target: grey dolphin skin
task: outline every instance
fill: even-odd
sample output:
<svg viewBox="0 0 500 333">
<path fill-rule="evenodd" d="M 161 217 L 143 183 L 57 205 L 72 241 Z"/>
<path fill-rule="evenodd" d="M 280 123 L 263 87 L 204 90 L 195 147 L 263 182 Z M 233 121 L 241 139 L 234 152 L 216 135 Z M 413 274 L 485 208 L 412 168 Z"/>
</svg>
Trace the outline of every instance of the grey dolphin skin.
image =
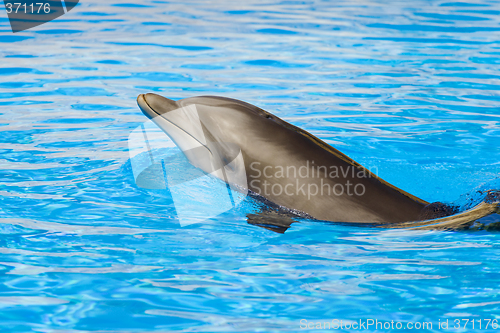
<svg viewBox="0 0 500 333">
<path fill-rule="evenodd" d="M 421 228 L 442 223 L 454 226 L 453 209 L 440 203 L 431 204 L 388 183 L 336 149 L 309 133 L 253 105 L 234 99 L 211 96 L 194 97 L 175 101 L 150 93 L 139 95 L 137 101 L 142 112 L 156 123 L 183 151 L 191 163 L 209 174 L 214 169 L 204 162 L 203 154 L 218 155 L 225 164 L 231 164 L 239 150 L 243 158 L 246 179 L 241 186 L 277 205 L 319 220 L 352 223 L 366 223 L 378 225 Z M 498 202 L 485 202 L 470 211 L 456 215 L 461 226 L 488 214 L 500 213 Z M 197 120 L 187 116 L 179 117 L 168 117 L 174 111 L 195 106 Z M 202 148 L 189 151 L 189 142 L 195 143 Z M 200 121 L 202 130 L 193 129 L 193 121 Z M 416 221 L 433 221 L 428 224 Z"/>
</svg>

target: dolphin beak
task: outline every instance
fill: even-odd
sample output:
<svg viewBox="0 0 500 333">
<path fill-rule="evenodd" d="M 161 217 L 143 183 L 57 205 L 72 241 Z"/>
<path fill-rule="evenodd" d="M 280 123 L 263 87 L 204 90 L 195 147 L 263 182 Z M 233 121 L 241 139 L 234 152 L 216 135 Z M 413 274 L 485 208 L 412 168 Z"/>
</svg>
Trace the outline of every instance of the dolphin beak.
<svg viewBox="0 0 500 333">
<path fill-rule="evenodd" d="M 144 114 L 156 124 L 162 131 L 166 133 L 183 152 L 189 156 L 191 149 L 202 147 L 210 151 L 206 144 L 205 135 L 203 131 L 196 107 L 181 107 L 174 101 L 152 93 L 140 94 L 137 99 L 138 105 Z M 192 163 L 197 166 L 196 161 L 192 161 L 190 157 L 188 156 Z"/>
<path fill-rule="evenodd" d="M 145 96 L 145 94 L 140 94 L 137 99 L 137 103 L 142 112 L 150 119 L 154 118 L 157 115 L 154 111 L 148 104 L 146 101 Z"/>
<path fill-rule="evenodd" d="M 159 95 L 151 93 L 146 94 L 140 94 L 137 99 L 137 103 L 141 110 L 148 118 L 152 119 L 157 116 L 165 113 L 179 108 L 176 102 Z"/>
</svg>

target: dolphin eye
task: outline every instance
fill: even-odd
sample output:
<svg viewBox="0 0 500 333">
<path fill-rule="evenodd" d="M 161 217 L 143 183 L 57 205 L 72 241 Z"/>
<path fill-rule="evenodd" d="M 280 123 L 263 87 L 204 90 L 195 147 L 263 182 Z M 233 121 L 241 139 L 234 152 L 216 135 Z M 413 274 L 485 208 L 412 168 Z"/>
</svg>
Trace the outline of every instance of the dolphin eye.
<svg viewBox="0 0 500 333">
<path fill-rule="evenodd" d="M 272 116 L 268 114 L 267 113 L 266 118 L 271 119 L 272 117 Z"/>
</svg>

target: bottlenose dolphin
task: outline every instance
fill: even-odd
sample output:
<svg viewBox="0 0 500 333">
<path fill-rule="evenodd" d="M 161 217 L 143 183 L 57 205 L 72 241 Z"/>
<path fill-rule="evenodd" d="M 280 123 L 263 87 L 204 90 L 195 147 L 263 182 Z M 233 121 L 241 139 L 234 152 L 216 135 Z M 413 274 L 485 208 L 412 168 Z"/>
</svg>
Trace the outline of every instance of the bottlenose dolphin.
<svg viewBox="0 0 500 333">
<path fill-rule="evenodd" d="M 309 133 L 256 106 L 234 99 L 212 96 L 195 97 L 174 101 L 155 94 L 139 94 L 137 101 L 142 112 L 156 123 L 184 152 L 190 163 L 208 173 L 214 173 L 214 156 L 222 162 L 216 165 L 229 174 L 238 168 L 235 156 L 241 156 L 240 167 L 245 169 L 246 179 L 233 181 L 242 188 L 279 206 L 318 220 L 353 223 L 363 223 L 409 227 L 411 222 L 444 218 L 444 222 L 449 223 L 446 217 L 455 214 L 456 210 L 439 202 L 431 204 L 388 183 L 341 152 Z M 499 211 L 498 203 L 487 203 L 475 210 L 472 216 L 491 214 Z M 464 218 L 462 213 L 460 223 L 464 224 L 468 215 Z M 184 109 L 196 112 L 178 112 Z M 229 183 L 228 177 L 219 177 Z M 192 126 L 197 121 L 201 126 Z M 428 225 L 419 222 L 416 226 Z"/>
</svg>

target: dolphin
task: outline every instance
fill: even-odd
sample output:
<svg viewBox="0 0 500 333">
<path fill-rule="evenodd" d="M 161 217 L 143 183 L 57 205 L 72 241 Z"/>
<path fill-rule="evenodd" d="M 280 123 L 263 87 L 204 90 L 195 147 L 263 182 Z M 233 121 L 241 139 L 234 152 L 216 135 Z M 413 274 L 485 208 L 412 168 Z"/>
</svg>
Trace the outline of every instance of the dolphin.
<svg viewBox="0 0 500 333">
<path fill-rule="evenodd" d="M 397 225 L 401 227 L 412 226 L 411 221 L 438 221 L 442 219 L 450 226 L 449 216 L 458 213 L 456 209 L 439 202 L 429 203 L 387 182 L 338 150 L 308 132 L 293 125 L 266 111 L 248 103 L 234 99 L 214 96 L 192 97 L 175 101 L 153 93 L 138 95 L 137 102 L 142 112 L 164 131 L 184 153 L 192 164 L 207 173 L 213 173 L 218 168 L 229 174 L 237 167 L 244 168 L 246 179 L 231 179 L 225 176 L 218 176 L 228 183 L 233 183 L 243 191 L 247 191 L 257 197 L 302 216 L 325 221 L 379 225 Z M 483 214 L 491 214 L 499 211 L 498 203 L 484 203 L 479 212 L 474 210 L 474 219 Z M 462 216 L 460 225 L 471 222 Z M 241 156 L 238 167 L 236 156 Z M 418 227 L 426 225 L 419 222 Z"/>
</svg>

